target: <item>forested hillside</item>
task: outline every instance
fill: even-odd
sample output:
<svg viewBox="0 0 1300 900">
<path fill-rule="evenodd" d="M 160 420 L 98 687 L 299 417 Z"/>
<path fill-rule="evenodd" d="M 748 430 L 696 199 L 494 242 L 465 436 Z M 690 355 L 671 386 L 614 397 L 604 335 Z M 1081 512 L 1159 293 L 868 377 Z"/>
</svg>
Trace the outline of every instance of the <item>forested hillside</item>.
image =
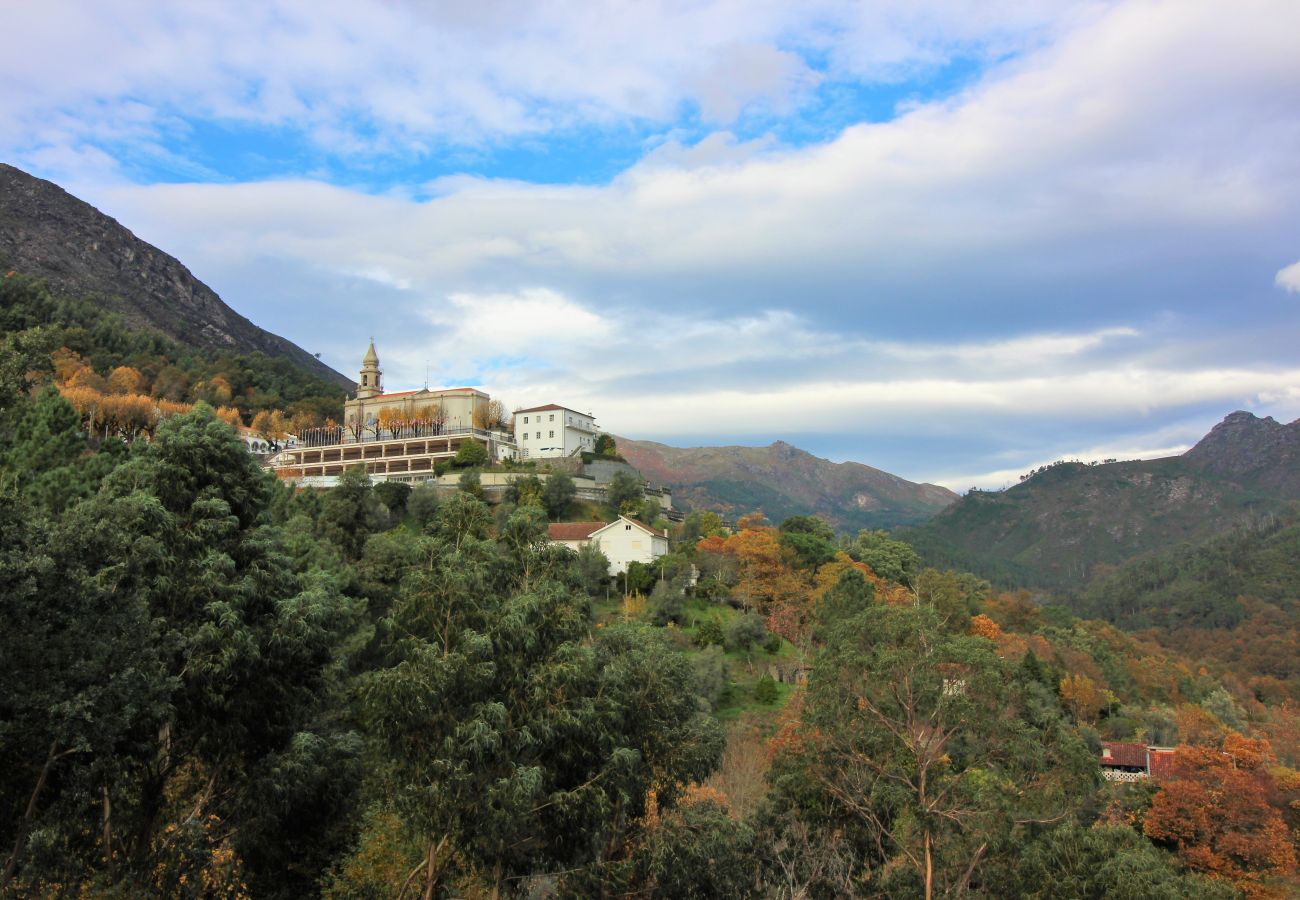
<svg viewBox="0 0 1300 900">
<path fill-rule="evenodd" d="M 171 417 L 132 447 L 85 432 L 78 413 L 40 371 L 46 352 L 27 331 L 0 344 L 0 841 L 0 891 L 18 896 L 321 897 L 481 896 L 808 897 L 1054 896 L 1283 897 L 1296 890 L 1293 830 L 1300 815 L 1300 722 L 1293 707 L 1254 695 L 1145 640 L 994 589 L 972 574 L 923 568 L 909 548 L 878 531 L 843 539 L 816 517 L 789 517 L 777 527 L 749 515 L 731 532 L 707 513 L 688 516 L 668 557 L 611 582 L 598 550 L 575 554 L 545 540 L 549 512 L 539 492 L 518 490 L 493 509 L 477 498 L 473 478 L 450 495 L 348 475 L 328 493 L 296 492 L 266 474 L 206 405 Z M 1179 743 L 1172 780 L 1125 790 L 1100 781 L 1099 738 Z"/>
<path fill-rule="evenodd" d="M 129 417 L 147 424 L 158 408 L 200 402 L 230 409 L 233 419 L 250 424 L 258 413 L 279 413 L 284 420 L 305 427 L 340 417 L 345 394 L 341 386 L 290 361 L 256 352 L 241 353 L 195 348 L 147 330 L 138 330 L 94 300 L 54 293 L 43 281 L 10 273 L 0 280 L 0 334 L 10 366 L 24 365 L 60 385 L 93 421 L 89 424 L 114 430 L 119 420 Z M 122 415 L 109 416 L 115 405 L 121 408 Z"/>
<path fill-rule="evenodd" d="M 1001 492 L 973 491 L 923 525 L 907 532 L 907 539 L 930 561 L 969 568 L 1005 584 L 1074 591 L 1108 568 L 1147 553 L 1164 551 L 1184 542 L 1206 540 L 1262 514 L 1279 511 L 1300 496 L 1300 421 L 1285 425 L 1240 411 L 1228 417 L 1182 457 L 1091 465 L 1074 462 L 1057 463 L 1030 474 L 1021 483 Z"/>
<path fill-rule="evenodd" d="M 1283 515 L 1267 517 L 1209 542 L 1183 546 L 1165 553 L 1134 561 L 1094 581 L 1073 604 L 1081 614 L 1110 621 L 1128 630 L 1150 629 L 1164 645 L 1214 665 L 1221 672 L 1243 679 L 1257 696 L 1300 700 L 1300 520 L 1294 507 Z"/>
</svg>

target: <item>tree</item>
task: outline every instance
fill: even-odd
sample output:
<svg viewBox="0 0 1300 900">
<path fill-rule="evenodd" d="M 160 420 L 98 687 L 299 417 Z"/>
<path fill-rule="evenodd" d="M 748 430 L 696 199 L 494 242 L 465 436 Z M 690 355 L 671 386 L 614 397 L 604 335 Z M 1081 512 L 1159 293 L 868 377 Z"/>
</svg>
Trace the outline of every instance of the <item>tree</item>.
<svg viewBox="0 0 1300 900">
<path fill-rule="evenodd" d="M 575 572 L 579 585 L 591 596 L 598 595 L 609 580 L 609 560 L 600 550 L 598 544 L 586 543 L 578 550 L 575 565 Z"/>
<path fill-rule="evenodd" d="M 748 613 L 735 617 L 727 628 L 725 644 L 729 650 L 738 650 L 748 653 L 754 645 L 760 644 L 767 638 L 768 630 L 762 617 L 752 613 Z"/>
<path fill-rule="evenodd" d="M 439 507 L 439 501 L 436 488 L 429 484 L 420 484 L 413 489 L 407 501 L 407 510 L 419 528 L 425 529 L 434 521 Z"/>
<path fill-rule="evenodd" d="M 599 457 L 612 458 L 618 456 L 616 443 L 612 435 L 603 433 L 597 436 L 593 446 L 593 453 Z"/>
<path fill-rule="evenodd" d="M 484 495 L 480 473 L 475 469 L 467 469 L 461 473 L 458 479 L 458 488 L 459 492 L 467 494 L 481 500 Z"/>
<path fill-rule="evenodd" d="M 812 570 L 836 557 L 835 532 L 824 522 L 815 516 L 791 516 L 782 522 L 779 530 L 781 543 L 792 553 L 799 567 Z"/>
<path fill-rule="evenodd" d="M 134 394 L 143 391 L 145 381 L 144 377 L 137 369 L 127 366 L 119 366 L 111 371 L 107 379 L 107 387 L 110 392 L 116 394 Z"/>
<path fill-rule="evenodd" d="M 880 577 L 910 586 L 912 577 L 919 571 L 920 557 L 910 545 L 891 538 L 885 530 L 862 530 L 847 550 L 853 559 L 865 563 Z"/>
<path fill-rule="evenodd" d="M 626 502 L 639 502 L 643 496 L 643 484 L 640 478 L 628 470 L 620 470 L 612 476 L 607 486 L 607 502 L 617 510 Z"/>
<path fill-rule="evenodd" d="M 338 677 L 357 624 L 358 604 L 341 596 L 331 578 L 295 571 L 275 529 L 266 526 L 273 483 L 230 430 L 203 407 L 163 423 L 156 438 L 112 471 L 94 496 L 67 511 L 56 540 L 64 561 L 58 571 L 78 622 L 71 631 L 85 664 L 68 675 L 95 681 L 90 694 L 66 709 L 93 734 L 77 742 L 71 769 L 47 784 L 53 817 L 43 822 L 43 841 L 62 850 L 15 864 L 20 877 L 81 878 L 97 870 L 124 894 L 158 893 L 157 872 L 198 879 L 213 851 L 258 862 L 255 874 L 276 879 L 288 861 L 274 854 L 285 847 L 293 822 L 320 798 L 321 768 L 348 756 L 346 732 L 324 724 L 321 711 L 340 700 Z M 319 830 L 331 820 L 318 803 L 303 836 L 330 851 Z M 106 846 L 119 853 L 111 868 L 103 859 Z M 64 749 L 57 728 L 51 741 L 55 756 Z M 342 769 L 328 775 L 345 794 Z M 99 659 L 112 660 L 112 674 L 97 669 Z M 306 851 L 293 862 L 309 868 Z M 83 625 L 100 635 L 77 633 Z"/>
<path fill-rule="evenodd" d="M 348 468 L 340 477 L 336 485 L 324 496 L 318 527 L 320 534 L 338 547 L 344 558 L 351 560 L 360 559 L 367 537 L 383 528 L 387 523 L 383 506 L 373 490 L 370 478 L 362 464 Z"/>
<path fill-rule="evenodd" d="M 1053 828 L 1022 847 L 1003 872 L 994 872 L 985 887 L 991 895 L 1046 900 L 1065 897 L 1085 900 L 1229 900 L 1239 895 L 1229 885 L 1181 873 L 1170 857 L 1144 840 L 1140 834 L 1127 826 L 1104 826 L 1084 827 L 1068 824 Z"/>
<path fill-rule="evenodd" d="M 552 519 L 557 521 L 561 519 L 576 496 L 576 489 L 573 479 L 569 474 L 562 472 L 554 472 L 548 475 L 542 494 L 542 499 L 547 513 Z"/>
<path fill-rule="evenodd" d="M 1276 762 L 1268 742 L 1229 733 L 1220 748 L 1181 746 L 1176 749 L 1168 776 L 1163 780 L 1142 825 L 1147 836 L 1173 850 L 1186 866 L 1203 873 L 1224 877 L 1243 887 L 1257 883 L 1263 875 L 1294 875 L 1297 863 L 1295 850 L 1280 812 L 1268 802 L 1275 789 L 1268 768 Z"/>
<path fill-rule="evenodd" d="M 574 885 L 577 894 L 661 898 L 748 897 L 759 895 L 758 875 L 759 867 L 755 834 L 751 826 L 733 817 L 723 798 L 704 789 L 698 789 L 685 801 L 652 819 L 625 861 L 608 869 L 604 884 L 599 888 Z"/>
<path fill-rule="evenodd" d="M 652 784 L 671 786 L 707 773 L 721 753 L 721 732 L 696 709 L 690 667 L 659 635 L 621 624 L 591 634 L 588 602 L 549 582 L 521 594 L 502 595 L 486 545 L 471 540 L 458 548 L 434 545 L 428 562 L 409 577 L 386 627 L 386 664 L 363 680 L 362 698 L 383 765 L 375 769 L 404 826 L 426 849 L 415 874 L 429 897 L 450 872 L 479 872 L 494 891 L 508 877 L 589 864 L 607 847 L 618 846 Z"/>
<path fill-rule="evenodd" d="M 461 442 L 453 459 L 453 466 L 457 468 L 467 468 L 482 467 L 489 462 L 488 450 L 485 444 L 471 438 L 465 438 Z"/>
<path fill-rule="evenodd" d="M 877 850 L 883 890 L 917 890 L 925 896 L 966 890 L 983 863 L 1025 824 L 1063 821 L 1097 781 L 1095 760 L 1039 685 L 1023 685 L 985 639 L 947 633 L 933 608 L 872 606 L 842 619 L 833 614 L 824 625 L 828 645 L 814 666 L 804 715 L 810 771 L 828 799 L 857 821 Z"/>
</svg>

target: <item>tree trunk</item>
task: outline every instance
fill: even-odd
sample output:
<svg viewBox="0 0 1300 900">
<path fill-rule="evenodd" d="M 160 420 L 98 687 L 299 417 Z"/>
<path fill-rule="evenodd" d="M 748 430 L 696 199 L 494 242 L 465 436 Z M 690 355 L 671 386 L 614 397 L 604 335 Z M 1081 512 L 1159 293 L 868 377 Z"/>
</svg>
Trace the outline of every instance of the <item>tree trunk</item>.
<svg viewBox="0 0 1300 900">
<path fill-rule="evenodd" d="M 106 865 L 111 866 L 112 860 L 112 852 L 111 803 L 107 783 L 102 788 L 102 841 L 104 849 L 104 860 Z"/>
<path fill-rule="evenodd" d="M 0 879 L 0 891 L 4 890 L 14 876 L 27 834 L 27 828 L 35 812 L 38 799 L 47 780 L 49 772 L 55 760 L 61 755 L 57 753 L 58 742 L 56 738 L 51 744 L 35 786 L 30 796 L 22 821 L 19 826 L 12 851 Z"/>
<path fill-rule="evenodd" d="M 925 875 L 925 900 L 932 900 L 933 892 L 933 875 L 932 866 L 931 835 L 928 827 L 925 832 L 924 839 Z"/>
</svg>

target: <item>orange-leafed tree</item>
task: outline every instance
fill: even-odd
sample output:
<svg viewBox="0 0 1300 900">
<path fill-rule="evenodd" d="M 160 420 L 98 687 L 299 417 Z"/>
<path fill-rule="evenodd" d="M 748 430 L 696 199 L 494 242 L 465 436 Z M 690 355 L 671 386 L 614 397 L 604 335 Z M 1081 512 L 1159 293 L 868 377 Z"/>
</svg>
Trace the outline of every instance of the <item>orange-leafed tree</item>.
<svg viewBox="0 0 1300 900">
<path fill-rule="evenodd" d="M 765 612 L 774 606 L 796 601 L 807 602 L 808 585 L 788 566 L 783 554 L 778 531 L 770 528 L 746 528 L 727 538 L 727 544 L 740 564 L 740 577 L 733 594 L 747 604 Z"/>
<path fill-rule="evenodd" d="M 399 408 L 387 407 L 380 410 L 377 419 L 380 429 L 388 431 L 393 436 L 399 436 L 405 425 L 405 414 Z"/>
<path fill-rule="evenodd" d="M 1090 724 L 1095 720 L 1100 711 L 1107 702 L 1107 693 L 1085 674 L 1070 673 L 1065 675 L 1060 682 L 1060 695 L 1063 703 L 1073 716 L 1076 722 Z"/>
<path fill-rule="evenodd" d="M 983 637 L 996 642 L 1001 640 L 1003 633 L 998 624 L 986 615 L 978 614 L 971 619 L 969 633 L 974 636 Z"/>
<path fill-rule="evenodd" d="M 1189 868 L 1230 880 L 1254 897 L 1282 896 L 1270 890 L 1266 880 L 1277 877 L 1286 878 L 1296 874 L 1296 851 L 1280 812 L 1269 803 L 1269 797 L 1277 791 L 1268 767 L 1275 761 L 1269 743 L 1230 732 L 1220 748 L 1180 746 L 1143 822 L 1146 835 L 1173 850 Z"/>
<path fill-rule="evenodd" d="M 107 381 L 109 391 L 116 394 L 137 394 L 143 390 L 145 379 L 138 369 L 125 365 L 117 367 L 110 372 Z"/>
</svg>

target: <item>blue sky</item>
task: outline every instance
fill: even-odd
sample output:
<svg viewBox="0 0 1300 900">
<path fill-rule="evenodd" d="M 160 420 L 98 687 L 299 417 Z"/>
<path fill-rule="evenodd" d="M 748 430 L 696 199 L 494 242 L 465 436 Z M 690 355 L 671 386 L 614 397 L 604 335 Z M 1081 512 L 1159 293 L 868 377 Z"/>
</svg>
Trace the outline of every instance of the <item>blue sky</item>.
<svg viewBox="0 0 1300 900">
<path fill-rule="evenodd" d="M 424 383 L 480 384 L 513 406 L 553 401 L 591 409 L 610 431 L 677 444 L 790 442 L 831 459 L 856 459 L 916 480 L 994 488 L 1051 459 L 1151 456 L 1180 451 L 1234 408 L 1291 420 L 1300 414 L 1300 123 L 1300 7 L 1289 0 L 1048 3 L 961 0 L 894 2 L 437 3 L 284 0 L 206 5 L 127 1 L 30 4 L 11 14 L 0 79 L 0 158 L 60 183 L 180 259 L 239 311 L 351 374 L 373 334 L 392 388 Z"/>
</svg>

